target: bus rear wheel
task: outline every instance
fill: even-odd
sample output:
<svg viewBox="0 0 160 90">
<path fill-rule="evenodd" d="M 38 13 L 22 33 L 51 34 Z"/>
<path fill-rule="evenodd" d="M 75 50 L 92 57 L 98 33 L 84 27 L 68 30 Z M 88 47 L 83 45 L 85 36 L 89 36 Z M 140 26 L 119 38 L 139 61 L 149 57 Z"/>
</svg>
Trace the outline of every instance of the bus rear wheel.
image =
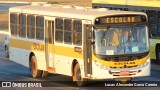
<svg viewBox="0 0 160 90">
<path fill-rule="evenodd" d="M 84 80 L 81 76 L 81 73 L 80 68 L 78 63 L 77 63 L 74 68 L 74 73 L 73 77 L 74 81 L 76 81 L 77 86 L 85 86 L 87 84 L 85 78 Z"/>
<path fill-rule="evenodd" d="M 37 61 L 35 56 L 32 56 L 31 59 L 31 66 L 32 76 L 33 78 L 37 78 L 41 77 L 42 73 L 42 71 L 37 69 Z"/>
<path fill-rule="evenodd" d="M 160 63 L 160 47 L 157 47 L 156 52 L 156 59 L 157 63 Z"/>
<path fill-rule="evenodd" d="M 48 71 L 42 71 L 42 73 L 41 77 L 44 78 L 42 77 L 47 77 L 48 73 Z"/>
</svg>

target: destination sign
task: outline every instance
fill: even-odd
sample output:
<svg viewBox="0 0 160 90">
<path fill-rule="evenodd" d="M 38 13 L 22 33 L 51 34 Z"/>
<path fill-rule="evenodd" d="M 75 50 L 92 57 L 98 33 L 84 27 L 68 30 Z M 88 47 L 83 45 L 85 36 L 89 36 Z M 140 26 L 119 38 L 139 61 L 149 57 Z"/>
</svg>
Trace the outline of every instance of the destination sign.
<svg viewBox="0 0 160 90">
<path fill-rule="evenodd" d="M 129 23 L 142 22 L 146 21 L 146 18 L 144 21 L 144 17 L 140 16 L 112 16 L 114 17 L 111 16 L 109 17 L 104 17 L 96 19 L 95 23 L 98 24 L 112 24 L 125 23 Z"/>
</svg>

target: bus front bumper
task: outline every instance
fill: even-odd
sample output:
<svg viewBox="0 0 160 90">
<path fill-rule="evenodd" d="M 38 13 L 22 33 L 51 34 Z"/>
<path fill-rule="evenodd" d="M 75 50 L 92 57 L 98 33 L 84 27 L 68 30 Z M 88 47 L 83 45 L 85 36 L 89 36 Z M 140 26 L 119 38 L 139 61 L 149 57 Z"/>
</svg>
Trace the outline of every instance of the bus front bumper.
<svg viewBox="0 0 160 90">
<path fill-rule="evenodd" d="M 145 63 L 136 67 L 128 68 L 101 68 L 97 66 L 96 67 L 96 63 L 95 65 L 93 61 L 92 64 L 92 69 L 93 67 L 92 71 L 92 75 L 91 78 L 94 79 L 111 79 L 126 78 L 132 78 L 137 77 L 150 76 L 150 68 L 151 64 L 150 63 L 150 59 L 148 59 Z"/>
</svg>

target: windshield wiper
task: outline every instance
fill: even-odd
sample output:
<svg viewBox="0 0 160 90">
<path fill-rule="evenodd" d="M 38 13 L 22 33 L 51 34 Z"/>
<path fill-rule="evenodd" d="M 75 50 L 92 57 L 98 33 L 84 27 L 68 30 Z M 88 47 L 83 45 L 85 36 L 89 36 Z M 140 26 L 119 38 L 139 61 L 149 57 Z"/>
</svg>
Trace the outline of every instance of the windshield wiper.
<svg viewBox="0 0 160 90">
<path fill-rule="evenodd" d="M 135 35 L 134 31 L 136 27 L 138 27 L 137 23 L 136 25 L 135 23 L 132 27 L 131 31 L 133 35 L 131 36 L 137 36 Z M 137 37 L 136 37 L 136 41 L 138 41 Z"/>
<path fill-rule="evenodd" d="M 100 40 L 101 44 L 104 40 L 107 32 L 109 28 L 109 27 L 108 25 L 105 31 L 104 29 L 104 32 L 101 38 L 101 42 Z"/>
</svg>

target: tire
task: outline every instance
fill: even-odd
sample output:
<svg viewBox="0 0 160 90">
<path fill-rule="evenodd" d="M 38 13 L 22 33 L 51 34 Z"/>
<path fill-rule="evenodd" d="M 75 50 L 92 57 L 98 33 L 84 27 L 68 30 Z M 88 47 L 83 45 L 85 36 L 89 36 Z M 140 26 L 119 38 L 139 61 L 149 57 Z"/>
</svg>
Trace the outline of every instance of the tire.
<svg viewBox="0 0 160 90">
<path fill-rule="evenodd" d="M 5 46 L 5 57 L 8 58 L 9 58 L 9 51 L 7 46 Z"/>
<path fill-rule="evenodd" d="M 32 76 L 33 78 L 37 78 L 41 77 L 42 73 L 42 71 L 37 69 L 37 61 L 35 56 L 32 56 L 31 59 L 31 68 Z"/>
<path fill-rule="evenodd" d="M 48 73 L 48 71 L 42 71 L 42 73 L 41 77 L 44 78 L 42 77 L 47 77 Z"/>
<path fill-rule="evenodd" d="M 80 68 L 78 63 L 77 63 L 74 68 L 74 73 L 73 77 L 74 81 L 76 81 L 77 86 L 81 86 L 79 87 L 83 86 L 86 86 L 87 82 L 88 81 L 82 78 L 81 77 L 81 73 Z"/>
<path fill-rule="evenodd" d="M 160 47 L 157 47 L 156 50 L 156 59 L 157 63 L 160 63 Z"/>
</svg>

